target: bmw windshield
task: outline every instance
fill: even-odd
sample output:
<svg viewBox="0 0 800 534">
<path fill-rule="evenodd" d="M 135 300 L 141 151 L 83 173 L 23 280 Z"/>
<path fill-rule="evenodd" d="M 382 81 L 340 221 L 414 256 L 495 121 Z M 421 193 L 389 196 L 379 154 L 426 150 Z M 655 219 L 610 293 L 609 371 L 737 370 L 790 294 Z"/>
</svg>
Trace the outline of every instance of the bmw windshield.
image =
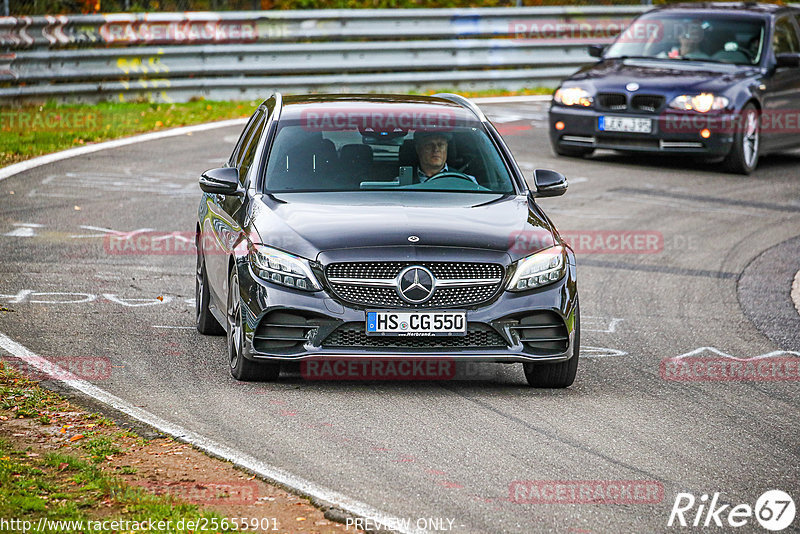
<svg viewBox="0 0 800 534">
<path fill-rule="evenodd" d="M 604 55 L 606 59 L 621 58 L 648 58 L 681 61 L 701 61 L 745 65 L 757 65 L 760 61 L 764 46 L 765 24 L 764 20 L 751 17 L 741 17 L 704 13 L 700 14 L 682 13 L 671 14 L 657 12 L 639 18 L 617 38 Z"/>
<path fill-rule="evenodd" d="M 457 107 L 416 105 L 388 105 L 328 106 L 290 106 L 291 113 L 281 117 L 271 147 L 264 177 L 264 189 L 272 193 L 345 191 L 374 191 L 397 192 L 430 191 L 472 193 L 513 194 L 515 189 L 506 164 L 480 121 L 467 111 Z"/>
</svg>

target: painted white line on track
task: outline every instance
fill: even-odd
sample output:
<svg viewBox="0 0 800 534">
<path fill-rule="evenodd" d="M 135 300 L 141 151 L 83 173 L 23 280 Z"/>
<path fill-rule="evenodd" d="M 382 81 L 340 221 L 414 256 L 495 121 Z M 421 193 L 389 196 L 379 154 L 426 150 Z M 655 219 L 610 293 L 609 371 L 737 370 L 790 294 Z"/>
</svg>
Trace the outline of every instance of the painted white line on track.
<svg viewBox="0 0 800 534">
<path fill-rule="evenodd" d="M 108 141 L 69 149 L 49 154 L 0 168 L 0 181 L 22 172 L 44 165 L 70 158 L 103 150 L 121 147 L 133 144 L 202 131 L 230 126 L 244 125 L 248 119 L 234 119 L 176 128 Z"/>
<path fill-rule="evenodd" d="M 511 103 L 518 102 L 547 102 L 552 99 L 552 95 L 523 95 L 521 96 L 491 97 L 486 97 L 470 98 L 471 101 L 477 104 Z"/>
<path fill-rule="evenodd" d="M 796 275 L 792 284 L 791 291 L 791 297 L 799 314 L 800 312 L 800 271 L 798 271 Z"/>
<path fill-rule="evenodd" d="M 268 480 L 294 489 L 304 494 L 324 501 L 356 516 L 365 518 L 382 524 L 403 525 L 402 521 L 371 506 L 277 468 L 246 454 L 177 425 L 139 408 L 107 392 L 84 380 L 77 378 L 66 370 L 37 355 L 19 343 L 0 332 L 0 347 L 12 356 L 45 373 L 54 377 L 67 386 L 83 393 L 162 432 L 194 446 L 214 456 L 223 458 Z M 397 532 L 419 534 L 425 532 L 417 529 L 412 530 L 398 529 Z"/>
<path fill-rule="evenodd" d="M 152 325 L 152 328 L 161 329 L 186 329 L 193 330 L 197 328 L 193 326 L 182 326 L 160 325 Z"/>
</svg>

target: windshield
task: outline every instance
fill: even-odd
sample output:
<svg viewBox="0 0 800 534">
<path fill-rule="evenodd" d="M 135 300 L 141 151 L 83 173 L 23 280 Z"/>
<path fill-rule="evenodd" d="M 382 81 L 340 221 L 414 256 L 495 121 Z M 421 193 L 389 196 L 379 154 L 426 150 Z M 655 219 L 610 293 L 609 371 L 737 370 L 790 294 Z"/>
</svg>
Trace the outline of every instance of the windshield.
<svg viewBox="0 0 800 534">
<path fill-rule="evenodd" d="M 760 62 L 763 47 L 765 26 L 764 21 L 760 19 L 709 14 L 676 14 L 654 13 L 639 18 L 617 38 L 605 54 L 606 58 L 634 57 L 639 58 L 655 58 L 668 60 L 701 61 L 748 65 L 754 65 Z"/>
<path fill-rule="evenodd" d="M 479 121 L 461 110 L 443 113 L 439 110 L 430 118 L 412 107 L 401 110 L 360 110 L 342 115 L 340 109 L 332 117 L 317 108 L 310 108 L 299 117 L 281 119 L 271 149 L 264 179 L 265 189 L 271 192 L 376 191 L 436 191 L 470 193 L 515 193 L 513 183 L 503 160 Z"/>
</svg>

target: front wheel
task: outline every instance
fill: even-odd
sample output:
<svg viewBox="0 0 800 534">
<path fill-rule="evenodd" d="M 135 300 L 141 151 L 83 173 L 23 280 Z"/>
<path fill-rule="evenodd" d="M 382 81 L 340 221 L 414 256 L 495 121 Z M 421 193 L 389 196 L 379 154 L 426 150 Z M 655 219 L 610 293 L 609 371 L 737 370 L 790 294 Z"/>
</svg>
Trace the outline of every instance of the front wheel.
<svg viewBox="0 0 800 534">
<path fill-rule="evenodd" d="M 575 333 L 573 343 L 572 355 L 570 359 L 564 362 L 539 364 L 535 363 L 524 363 L 523 365 L 526 378 L 529 385 L 538 388 L 565 388 L 573 384 L 575 379 L 578 365 L 580 345 L 580 315 L 579 308 L 576 304 L 575 317 Z"/>
<path fill-rule="evenodd" d="M 231 376 L 240 381 L 270 381 L 278 378 L 281 364 L 256 362 L 246 359 L 243 354 L 244 335 L 239 282 L 235 267 L 230 276 L 227 309 L 227 342 Z"/>
<path fill-rule="evenodd" d="M 731 150 L 723 161 L 724 168 L 732 173 L 748 175 L 757 167 L 759 156 L 760 135 L 759 112 L 751 102 L 745 106 L 740 114 Z"/>
</svg>

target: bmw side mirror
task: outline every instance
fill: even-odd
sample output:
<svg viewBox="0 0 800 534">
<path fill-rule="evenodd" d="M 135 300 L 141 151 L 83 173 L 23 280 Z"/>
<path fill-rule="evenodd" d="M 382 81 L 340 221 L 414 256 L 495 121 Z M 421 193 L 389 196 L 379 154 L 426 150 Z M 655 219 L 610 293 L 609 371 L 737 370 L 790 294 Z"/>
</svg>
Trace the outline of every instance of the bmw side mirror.
<svg viewBox="0 0 800 534">
<path fill-rule="evenodd" d="M 588 46 L 588 52 L 590 56 L 598 58 L 602 58 L 603 53 L 606 47 L 605 45 L 594 44 Z"/>
<path fill-rule="evenodd" d="M 800 53 L 781 53 L 776 55 L 776 64 L 778 68 L 800 68 Z"/>
<path fill-rule="evenodd" d="M 551 197 L 563 195 L 567 191 L 568 183 L 566 177 L 562 174 L 553 170 L 541 169 L 536 169 L 533 173 L 534 183 L 536 187 L 536 191 L 532 191 L 531 195 L 536 198 L 545 197 Z"/>
<path fill-rule="evenodd" d="M 239 183 L 239 173 L 237 168 L 233 167 L 224 167 L 207 170 L 203 173 L 199 180 L 200 187 L 204 192 L 212 194 L 243 196 L 244 192 Z"/>
</svg>

